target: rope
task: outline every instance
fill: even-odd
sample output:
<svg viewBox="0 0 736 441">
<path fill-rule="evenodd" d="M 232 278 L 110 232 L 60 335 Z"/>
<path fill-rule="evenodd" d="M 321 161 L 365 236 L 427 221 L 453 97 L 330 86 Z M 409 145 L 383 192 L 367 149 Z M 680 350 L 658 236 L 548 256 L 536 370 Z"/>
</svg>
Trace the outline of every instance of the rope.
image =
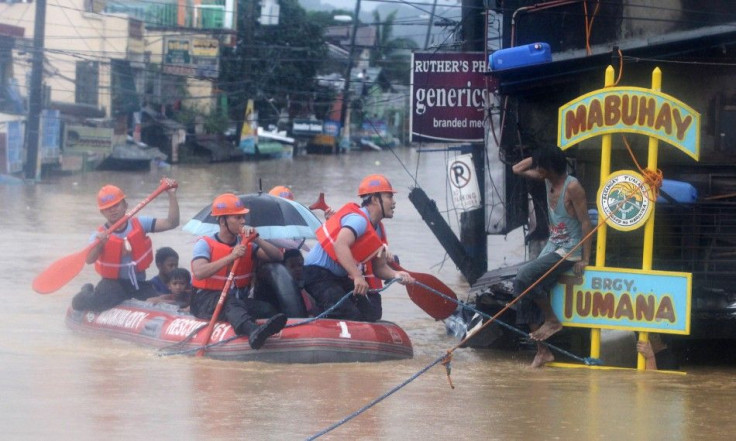
<svg viewBox="0 0 736 441">
<path fill-rule="evenodd" d="M 487 319 L 493 319 L 490 315 L 485 313 L 470 305 L 453 298 L 426 285 L 421 282 L 415 282 L 419 285 L 423 287 L 446 300 L 450 301 L 464 308 L 472 311 Z M 587 365 L 603 365 L 603 363 L 600 359 L 589 357 L 581 357 L 571 353 L 563 349 L 553 345 L 545 341 L 538 341 L 551 349 L 552 349 L 577 361 L 579 361 Z M 494 319 L 498 324 L 524 337 L 529 337 L 529 334 L 499 319 Z M 479 328 L 478 330 L 467 336 L 463 340 L 462 344 L 471 338 L 481 330 Z"/>
<path fill-rule="evenodd" d="M 289 328 L 304 325 L 315 321 L 319 319 L 323 318 L 335 309 L 347 299 L 351 294 L 352 296 L 353 291 L 350 291 L 344 296 L 335 304 L 317 316 L 309 318 L 299 322 L 285 325 L 285 328 Z M 372 290 L 370 291 L 381 292 L 388 288 L 392 284 L 400 280 L 401 279 L 389 279 L 385 284 L 383 288 L 376 290 Z"/>
<path fill-rule="evenodd" d="M 600 7 L 600 0 L 597 0 L 595 8 L 591 16 L 589 17 L 587 5 L 587 1 L 583 1 L 584 14 L 585 18 L 585 28 L 586 50 L 586 55 L 592 55 L 592 50 L 590 44 L 590 40 L 592 33 L 593 24 Z"/>
<path fill-rule="evenodd" d="M 308 441 L 313 440 L 322 436 L 353 419 L 393 394 L 410 383 L 436 365 L 445 361 L 449 354 L 439 357 L 414 374 L 409 378 L 359 409 L 355 411 L 346 417 L 306 439 Z"/>
<path fill-rule="evenodd" d="M 507 310 L 537 285 L 567 257 L 589 239 L 618 210 L 623 203 L 632 197 L 633 193 L 622 200 L 603 221 L 598 223 L 591 231 L 549 270 L 522 293 L 492 317 L 472 308 L 476 312 L 488 318 L 487 322 L 441 356 L 437 358 L 403 382 L 336 423 L 307 438 L 307 441 L 316 439 L 328 433 L 358 416 L 404 387 L 436 365 L 441 363 L 445 367 L 447 380 L 451 388 L 455 389 L 451 376 L 451 364 L 453 352 L 465 344 L 472 336 L 492 323 L 496 322 L 526 336 L 527 334 L 498 319 Z M 542 341 L 548 347 L 575 359 L 581 361 L 587 365 L 603 365 L 602 360 L 590 357 L 582 358 Z M 420 282 L 415 282 L 434 293 L 463 307 L 470 307 L 444 294 Z"/>
<path fill-rule="evenodd" d="M 661 169 L 653 170 L 646 168 L 642 168 L 637 160 L 625 135 L 621 135 L 627 149 L 637 169 L 642 175 L 646 184 L 653 194 L 653 199 L 655 202 L 659 195 L 659 191 L 662 185 L 663 175 Z"/>
<path fill-rule="evenodd" d="M 624 58 L 621 49 L 618 49 L 617 51 L 619 58 L 619 72 L 617 77 L 613 86 L 614 87 L 618 85 L 622 77 L 624 64 L 623 65 Z"/>
</svg>

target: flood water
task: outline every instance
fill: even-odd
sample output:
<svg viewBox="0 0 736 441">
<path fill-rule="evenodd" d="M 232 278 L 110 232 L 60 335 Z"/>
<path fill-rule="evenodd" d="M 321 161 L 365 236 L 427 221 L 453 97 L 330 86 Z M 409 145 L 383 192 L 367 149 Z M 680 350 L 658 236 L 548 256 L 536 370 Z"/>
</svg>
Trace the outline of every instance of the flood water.
<svg viewBox="0 0 736 441">
<path fill-rule="evenodd" d="M 449 197 L 444 179 L 447 159 L 443 154 L 420 154 L 410 149 L 398 149 L 395 156 L 389 152 L 354 152 L 338 156 L 307 156 L 273 161 L 175 166 L 166 171 L 134 172 L 98 172 L 52 178 L 36 184 L 0 186 L 2 261 L 5 276 L 0 295 L 5 306 L 0 324 L 0 437 L 6 439 L 83 440 L 112 439 L 231 439 L 302 440 L 320 432 L 410 378 L 455 345 L 456 339 L 446 336 L 443 324 L 432 319 L 411 302 L 402 286 L 394 285 L 384 292 L 384 319 L 396 322 L 407 331 L 414 345 L 414 359 L 394 362 L 305 365 L 229 362 L 182 356 L 160 358 L 153 350 L 122 341 L 76 334 L 64 327 L 64 313 L 72 297 L 85 282 L 96 282 L 97 276 L 90 266 L 59 292 L 41 296 L 31 290 L 31 280 L 54 260 L 83 249 L 90 233 L 103 221 L 94 203 L 97 190 L 107 182 L 123 187 L 131 207 L 151 193 L 164 173 L 178 180 L 182 225 L 222 191 L 256 192 L 260 178 L 266 191 L 279 183 L 290 186 L 299 202 L 309 205 L 322 190 L 333 208 L 355 199 L 356 186 L 365 174 L 385 173 L 398 191 L 396 217 L 386 221 L 392 251 L 400 256 L 402 265 L 413 271 L 434 273 L 463 297 L 467 286 L 407 197 L 415 179 L 444 211 Z M 626 371 L 552 368 L 528 369 L 533 353 L 462 349 L 455 352 L 452 374 L 455 390 L 449 388 L 444 369 L 437 365 L 361 415 L 325 435 L 320 439 L 403 440 L 516 440 L 547 439 L 574 440 L 731 440 L 736 426 L 731 410 L 736 396 L 736 370 L 731 363 L 683 365 L 686 375 Z M 520 234 L 489 237 L 490 268 L 521 261 L 524 255 Z M 172 246 L 180 253 L 182 266 L 188 263 L 195 237 L 179 229 L 153 235 L 154 247 Z M 165 196 L 143 209 L 145 215 L 166 216 Z"/>
</svg>

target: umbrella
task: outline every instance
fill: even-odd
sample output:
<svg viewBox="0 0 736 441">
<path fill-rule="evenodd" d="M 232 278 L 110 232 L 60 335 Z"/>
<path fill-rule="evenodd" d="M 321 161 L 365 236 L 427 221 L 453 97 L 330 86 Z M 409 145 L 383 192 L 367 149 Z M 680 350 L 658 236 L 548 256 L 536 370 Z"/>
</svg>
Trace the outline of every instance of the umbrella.
<svg viewBox="0 0 736 441">
<path fill-rule="evenodd" d="M 315 238 L 314 231 L 321 226 L 320 220 L 307 208 L 297 202 L 263 193 L 239 195 L 241 200 L 250 211 L 245 216 L 246 225 L 255 227 L 261 237 L 265 239 L 298 239 Z M 183 226 L 183 230 L 196 235 L 209 235 L 220 231 L 216 218 L 211 215 L 211 204 L 205 207 Z"/>
</svg>

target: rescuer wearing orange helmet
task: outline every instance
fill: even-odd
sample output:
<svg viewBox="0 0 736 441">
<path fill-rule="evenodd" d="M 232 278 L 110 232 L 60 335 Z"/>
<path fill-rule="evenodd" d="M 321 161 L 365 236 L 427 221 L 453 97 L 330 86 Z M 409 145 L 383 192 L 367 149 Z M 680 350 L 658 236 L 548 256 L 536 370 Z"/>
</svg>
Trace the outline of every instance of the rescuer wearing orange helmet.
<svg viewBox="0 0 736 441">
<path fill-rule="evenodd" d="M 288 187 L 281 185 L 272 188 L 268 193 L 273 196 L 280 197 L 290 200 L 294 201 L 294 196 L 292 191 Z"/>
<path fill-rule="evenodd" d="M 315 299 L 320 309 L 325 310 L 336 304 L 349 290 L 355 294 L 350 301 L 341 303 L 331 314 L 332 317 L 351 320 L 372 321 L 380 320 L 382 313 L 381 298 L 378 292 L 369 291 L 369 287 L 358 265 L 370 262 L 375 275 L 384 280 L 399 279 L 402 284 L 414 283 L 414 279 L 404 271 L 395 271 L 387 265 L 387 241 L 382 219 L 393 217 L 395 206 L 394 196 L 395 192 L 384 175 L 369 175 L 364 178 L 358 187 L 358 195 L 362 200 L 361 206 L 351 202 L 343 206 L 316 231 L 318 243 L 306 257 L 304 270 L 305 288 Z"/>
<path fill-rule="evenodd" d="M 98 240 L 97 244 L 90 250 L 86 257 L 86 264 L 95 264 L 95 270 L 103 277 L 95 288 L 90 284 L 85 284 L 80 292 L 73 298 L 72 307 L 77 310 L 102 311 L 113 307 L 125 300 L 132 298 L 143 300 L 159 295 L 152 284 L 146 280 L 145 271 L 153 260 L 152 242 L 147 233 L 167 231 L 179 225 L 179 207 L 176 195 L 176 181 L 164 178 L 170 184 L 167 192 L 169 200 L 168 216 L 164 219 L 142 216 L 132 217 L 117 230 L 109 234 L 105 230 L 124 217 L 128 208 L 125 193 L 115 185 L 105 185 L 98 191 L 97 202 L 100 213 L 106 218 L 106 224 L 93 234 L 89 241 Z"/>
<path fill-rule="evenodd" d="M 192 275 L 192 284 L 196 290 L 191 300 L 190 309 L 194 316 L 204 319 L 211 319 L 235 261 L 240 259 L 235 269 L 229 292 L 222 309 L 219 319 L 224 318 L 230 323 L 237 334 L 248 336 L 250 346 L 255 349 L 262 347 L 268 337 L 278 332 L 286 325 L 287 317 L 268 302 L 250 298 L 249 294 L 255 269 L 255 258 L 265 261 L 280 262 L 283 256 L 280 250 L 272 244 L 258 236 L 254 228 L 245 225 L 245 214 L 249 212 L 239 197 L 231 193 L 226 193 L 216 197 L 213 202 L 211 213 L 218 220 L 219 232 L 200 238 L 195 244 L 191 263 Z M 264 324 L 256 325 L 256 318 L 268 318 Z"/>
</svg>

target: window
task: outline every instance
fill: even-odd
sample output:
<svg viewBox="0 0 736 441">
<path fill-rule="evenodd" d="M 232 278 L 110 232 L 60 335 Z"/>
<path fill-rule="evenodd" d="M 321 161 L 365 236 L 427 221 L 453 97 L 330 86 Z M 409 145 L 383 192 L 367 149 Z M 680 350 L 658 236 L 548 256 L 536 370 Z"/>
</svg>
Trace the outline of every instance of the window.
<svg viewBox="0 0 736 441">
<path fill-rule="evenodd" d="M 79 104 L 88 104 L 98 106 L 99 74 L 99 63 L 92 61 L 78 61 L 76 65 L 76 81 L 75 102 Z"/>
</svg>

